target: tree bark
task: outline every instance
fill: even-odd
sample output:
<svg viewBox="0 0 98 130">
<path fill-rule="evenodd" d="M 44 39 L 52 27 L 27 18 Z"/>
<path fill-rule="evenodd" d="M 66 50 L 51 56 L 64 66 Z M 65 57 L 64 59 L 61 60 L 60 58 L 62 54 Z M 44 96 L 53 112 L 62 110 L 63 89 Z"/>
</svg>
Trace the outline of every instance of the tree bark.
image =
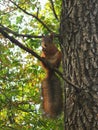
<svg viewBox="0 0 98 130">
<path fill-rule="evenodd" d="M 61 40 L 61 47 L 63 54 L 63 68 L 65 77 L 69 80 L 75 85 L 78 86 L 78 89 L 73 88 L 73 87 L 65 82 L 64 85 L 65 105 L 64 108 L 64 116 L 65 130 L 98 130 L 98 0 L 63 0 L 61 16 L 60 33 L 62 37 Z"/>
</svg>

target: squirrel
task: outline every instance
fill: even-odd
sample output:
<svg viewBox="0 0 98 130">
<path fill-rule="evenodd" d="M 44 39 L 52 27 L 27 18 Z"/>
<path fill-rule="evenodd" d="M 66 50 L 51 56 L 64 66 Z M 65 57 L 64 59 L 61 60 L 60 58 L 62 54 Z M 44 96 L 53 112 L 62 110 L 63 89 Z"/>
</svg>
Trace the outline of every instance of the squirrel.
<svg viewBox="0 0 98 130">
<path fill-rule="evenodd" d="M 58 116 L 62 111 L 63 105 L 63 100 L 61 84 L 60 80 L 53 70 L 52 70 L 48 67 L 42 62 L 42 66 L 43 68 L 46 72 L 46 76 L 43 80 L 41 86 L 42 90 L 42 94 L 43 100 L 42 105 L 44 112 L 44 114 L 42 115 L 53 118 Z M 48 36 L 43 36 L 42 41 L 42 52 L 41 57 L 45 59 L 51 64 L 53 68 L 59 68 L 61 61 L 62 55 L 61 51 L 58 50 L 58 49 L 53 42 L 53 34 L 52 34 Z"/>
</svg>

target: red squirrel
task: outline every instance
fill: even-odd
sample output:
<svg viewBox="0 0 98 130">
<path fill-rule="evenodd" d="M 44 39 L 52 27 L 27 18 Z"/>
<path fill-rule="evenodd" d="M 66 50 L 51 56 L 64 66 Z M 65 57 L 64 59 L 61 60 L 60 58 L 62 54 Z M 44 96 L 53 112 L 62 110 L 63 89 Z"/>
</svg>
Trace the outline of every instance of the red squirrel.
<svg viewBox="0 0 98 130">
<path fill-rule="evenodd" d="M 57 117 L 62 111 L 63 106 L 63 102 L 62 91 L 61 84 L 60 80 L 53 70 L 52 70 L 49 68 L 42 62 L 43 70 L 44 68 L 46 72 L 46 76 L 43 80 L 41 85 L 42 89 L 42 93 L 43 101 L 42 105 L 44 113 L 45 116 L 55 118 L 53 117 Z M 62 55 L 61 53 L 53 42 L 53 36 L 52 34 L 49 36 L 43 36 L 42 41 L 42 52 L 41 57 L 42 57 L 48 61 L 53 67 L 59 68 L 61 61 Z"/>
</svg>

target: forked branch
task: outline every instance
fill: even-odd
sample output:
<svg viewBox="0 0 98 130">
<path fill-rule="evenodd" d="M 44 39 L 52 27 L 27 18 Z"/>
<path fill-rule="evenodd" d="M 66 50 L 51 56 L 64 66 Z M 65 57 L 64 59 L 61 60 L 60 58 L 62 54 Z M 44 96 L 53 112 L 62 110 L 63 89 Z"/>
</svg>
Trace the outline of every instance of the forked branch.
<svg viewBox="0 0 98 130">
<path fill-rule="evenodd" d="M 33 17 L 40 23 L 50 32 L 52 32 L 52 31 L 40 18 L 39 19 L 37 15 L 32 14 L 28 12 L 24 9 L 19 6 L 19 5 L 14 2 L 12 1 L 14 0 L 8 0 L 12 3 L 18 8 L 26 14 Z"/>
</svg>

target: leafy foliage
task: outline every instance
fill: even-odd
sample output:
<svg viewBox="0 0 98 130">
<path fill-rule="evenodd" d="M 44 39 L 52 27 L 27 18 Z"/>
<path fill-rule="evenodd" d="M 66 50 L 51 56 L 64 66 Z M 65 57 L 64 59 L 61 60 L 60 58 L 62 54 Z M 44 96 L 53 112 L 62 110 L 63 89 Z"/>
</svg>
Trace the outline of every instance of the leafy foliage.
<svg viewBox="0 0 98 130">
<path fill-rule="evenodd" d="M 0 90 L 0 129 L 3 130 L 3 129 L 8 130 L 14 129 L 15 130 L 42 130 L 46 129 L 49 130 L 58 130 L 63 129 L 63 125 L 62 116 L 57 119 L 47 119 L 42 117 L 41 102 L 41 81 L 44 76 L 44 73 L 40 66 L 40 64 L 38 60 L 29 54 L 25 52 L 18 47 L 11 43 L 1 35 L 0 36 Z M 51 30 L 58 33 L 59 23 L 54 16 L 53 12 L 51 9 L 51 5 L 49 1 L 48 0 L 44 8 L 42 8 L 41 3 L 36 0 L 6 0 L 4 1 L 0 1 L 0 8 L 3 7 L 0 11 L 0 23 L 14 31 L 15 33 L 22 34 L 38 35 L 43 34 L 48 34 L 49 30 L 38 21 L 39 20 L 35 18 L 31 15 L 33 14 L 43 21 L 47 26 Z M 20 37 L 15 37 L 20 41 L 26 46 L 34 50 L 40 55 L 40 49 L 41 51 L 40 44 L 41 40 L 36 38 Z M 54 3 L 56 12 L 57 12 L 59 18 L 60 12 L 60 4 L 59 0 L 55 0 Z M 31 14 L 29 15 L 23 11 L 24 10 L 29 13 Z M 23 9 L 19 9 L 19 7 L 21 8 Z M 14 5 L 17 4 L 18 6 Z"/>
</svg>

